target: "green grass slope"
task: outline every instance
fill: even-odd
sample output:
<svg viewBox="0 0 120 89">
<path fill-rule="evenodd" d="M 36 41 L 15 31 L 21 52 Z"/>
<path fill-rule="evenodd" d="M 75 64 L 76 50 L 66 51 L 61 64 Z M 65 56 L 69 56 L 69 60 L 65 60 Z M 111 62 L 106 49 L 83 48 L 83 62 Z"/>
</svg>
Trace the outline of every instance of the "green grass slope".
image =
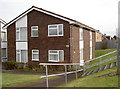
<svg viewBox="0 0 120 89">
<path fill-rule="evenodd" d="M 82 77 L 84 78 L 79 78 L 76 80 L 74 80 L 70 82 L 67 84 L 65 84 L 58 87 L 66 87 L 66 88 L 67 89 L 67 87 L 116 87 L 118 86 L 118 78 L 116 73 L 117 69 L 115 66 L 114 68 L 99 72 L 88 76 Z"/>
</svg>

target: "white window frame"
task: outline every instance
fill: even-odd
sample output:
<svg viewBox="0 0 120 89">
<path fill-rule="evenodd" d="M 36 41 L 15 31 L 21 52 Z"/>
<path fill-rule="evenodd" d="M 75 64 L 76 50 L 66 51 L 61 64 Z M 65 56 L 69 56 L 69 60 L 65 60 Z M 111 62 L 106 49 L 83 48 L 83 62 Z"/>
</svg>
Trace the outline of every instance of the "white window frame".
<svg viewBox="0 0 120 89">
<path fill-rule="evenodd" d="M 64 61 L 64 50 L 49 50 L 48 53 L 48 61 L 51 62 L 60 62 Z M 54 61 L 56 60 L 50 60 L 50 55 L 52 55 L 53 54 L 58 55 L 58 60 Z M 59 58 L 59 51 L 62 51 L 63 52 L 62 59 L 61 61 Z M 57 53 L 50 53 L 50 51 L 57 51 Z"/>
<path fill-rule="evenodd" d="M 38 37 L 39 33 L 37 36 L 33 36 L 33 31 L 38 31 L 38 26 L 31 26 L 31 37 Z M 37 27 L 37 29 L 33 29 L 33 27 Z"/>
<path fill-rule="evenodd" d="M 64 35 L 63 26 L 63 24 L 54 24 L 52 25 L 48 25 L 48 36 L 63 36 Z M 57 29 L 57 35 L 50 35 L 49 32 L 50 29 Z M 59 27 L 58 29 L 59 25 L 61 25 L 62 27 L 62 33 L 63 34 L 59 35 Z M 57 26 L 57 28 L 50 28 L 50 26 Z"/>
<path fill-rule="evenodd" d="M 20 50 L 16 50 L 16 55 L 18 54 L 20 55 L 20 61 L 17 61 L 17 56 L 16 57 L 16 61 L 19 62 L 23 61 L 21 59 L 21 50 L 19 49 Z"/>
<path fill-rule="evenodd" d="M 39 61 L 39 51 L 38 49 L 33 49 L 32 52 L 32 61 Z M 33 59 L 33 55 L 35 54 L 36 55 L 37 54 L 38 55 L 38 59 Z M 34 53 L 33 51 L 37 51 L 38 53 Z"/>
<path fill-rule="evenodd" d="M 16 37 L 16 41 L 20 41 L 20 27 L 17 27 L 16 29 L 16 36 L 17 34 L 18 31 L 19 33 L 18 37 L 19 37 L 17 40 L 17 36 Z"/>
</svg>

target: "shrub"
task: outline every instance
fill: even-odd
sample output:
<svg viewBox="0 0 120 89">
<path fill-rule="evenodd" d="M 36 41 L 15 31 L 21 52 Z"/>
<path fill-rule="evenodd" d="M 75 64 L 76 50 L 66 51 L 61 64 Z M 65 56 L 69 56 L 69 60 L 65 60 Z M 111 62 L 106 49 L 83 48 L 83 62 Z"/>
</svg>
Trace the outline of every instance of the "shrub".
<svg viewBox="0 0 120 89">
<path fill-rule="evenodd" d="M 16 62 L 11 61 L 7 61 L 7 62 L 2 63 L 3 68 L 7 70 L 12 70 L 18 68 L 16 66 Z"/>
</svg>

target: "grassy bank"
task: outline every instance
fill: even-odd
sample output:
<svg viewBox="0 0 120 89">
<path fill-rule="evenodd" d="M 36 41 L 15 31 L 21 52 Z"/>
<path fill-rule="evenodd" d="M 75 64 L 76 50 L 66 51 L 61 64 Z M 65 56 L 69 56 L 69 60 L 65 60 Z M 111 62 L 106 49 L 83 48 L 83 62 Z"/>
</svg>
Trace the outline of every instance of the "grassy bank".
<svg viewBox="0 0 120 89">
<path fill-rule="evenodd" d="M 117 68 L 115 67 L 111 69 L 110 69 L 100 72 L 94 74 L 81 78 L 78 79 L 70 82 L 67 84 L 65 84 L 58 87 L 66 87 L 66 88 L 67 89 L 67 87 L 115 87 L 119 86 L 117 85 L 118 83 L 118 78 L 116 74 Z"/>
<path fill-rule="evenodd" d="M 97 59 L 87 64 L 90 65 L 91 65 L 95 63 L 98 63 L 103 60 L 109 59 L 116 56 L 117 54 L 115 53 L 117 52 L 113 53 L 104 57 Z M 95 52 L 95 56 L 98 57 L 108 53 L 116 50 L 117 49 L 107 49 L 103 50 L 96 50 Z M 104 63 L 100 66 L 105 66 L 107 64 L 115 62 L 117 60 L 112 60 L 110 61 L 109 61 L 105 63 Z M 99 67 L 98 65 L 97 65 L 93 67 L 88 69 L 88 71 L 94 70 L 95 69 Z"/>
</svg>

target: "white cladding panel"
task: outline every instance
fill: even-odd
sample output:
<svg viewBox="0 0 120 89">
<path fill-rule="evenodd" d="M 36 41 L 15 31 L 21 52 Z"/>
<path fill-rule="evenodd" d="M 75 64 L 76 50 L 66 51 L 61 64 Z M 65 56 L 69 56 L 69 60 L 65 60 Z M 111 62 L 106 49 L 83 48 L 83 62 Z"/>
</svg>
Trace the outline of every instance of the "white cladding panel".
<svg viewBox="0 0 120 89">
<path fill-rule="evenodd" d="M 16 27 L 27 27 L 27 15 L 26 15 L 17 21 L 16 22 Z"/>
<path fill-rule="evenodd" d="M 1 23 L 1 28 L 0 29 L 3 30 L 2 27 L 5 25 Z"/>
<path fill-rule="evenodd" d="M 16 50 L 22 50 L 23 49 L 24 50 L 28 50 L 27 43 L 28 42 L 16 42 Z"/>
<path fill-rule="evenodd" d="M 84 44 L 83 41 L 80 41 L 80 49 L 83 48 L 84 48 Z"/>
<path fill-rule="evenodd" d="M 7 48 L 7 42 L 1 42 L 1 48 Z"/>
</svg>

